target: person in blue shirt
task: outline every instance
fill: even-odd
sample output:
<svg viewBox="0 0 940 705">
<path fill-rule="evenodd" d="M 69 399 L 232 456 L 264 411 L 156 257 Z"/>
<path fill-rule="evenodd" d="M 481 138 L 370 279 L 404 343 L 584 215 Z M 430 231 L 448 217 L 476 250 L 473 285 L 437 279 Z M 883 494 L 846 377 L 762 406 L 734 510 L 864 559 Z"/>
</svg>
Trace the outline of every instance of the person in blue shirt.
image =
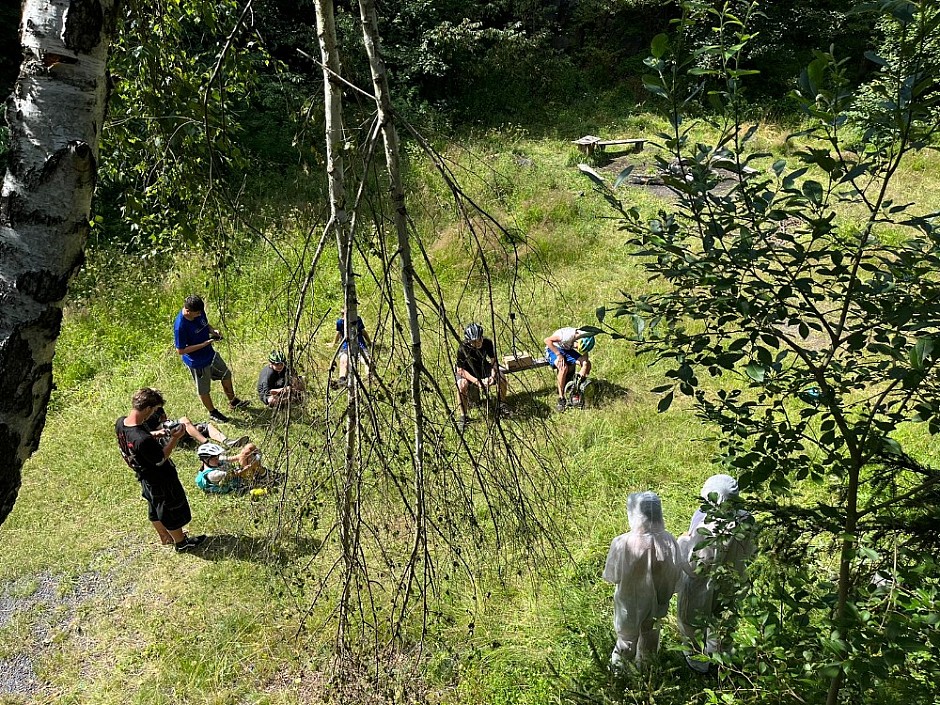
<svg viewBox="0 0 940 705">
<path fill-rule="evenodd" d="M 182 309 L 175 319 L 174 328 L 174 338 L 176 350 L 189 370 L 196 385 L 197 393 L 213 421 L 228 422 L 229 418 L 215 408 L 211 395 L 211 384 L 213 380 L 220 381 L 231 408 L 235 409 L 248 405 L 245 401 L 239 399 L 234 392 L 232 374 L 223 358 L 213 347 L 213 342 L 223 339 L 221 332 L 209 325 L 205 312 L 205 303 L 197 294 L 186 298 Z"/>
<path fill-rule="evenodd" d="M 339 351 L 339 376 L 337 383 L 341 386 L 345 386 L 348 372 L 349 357 L 348 353 L 349 343 L 345 334 L 345 321 L 346 311 L 344 306 L 343 317 L 336 320 L 336 332 L 333 342 L 334 346 L 342 341 Z M 358 342 L 360 359 L 364 362 L 366 371 L 366 379 L 370 375 L 368 346 L 372 343 L 361 318 L 358 317 L 353 326 L 355 328 L 354 337 Z"/>
</svg>

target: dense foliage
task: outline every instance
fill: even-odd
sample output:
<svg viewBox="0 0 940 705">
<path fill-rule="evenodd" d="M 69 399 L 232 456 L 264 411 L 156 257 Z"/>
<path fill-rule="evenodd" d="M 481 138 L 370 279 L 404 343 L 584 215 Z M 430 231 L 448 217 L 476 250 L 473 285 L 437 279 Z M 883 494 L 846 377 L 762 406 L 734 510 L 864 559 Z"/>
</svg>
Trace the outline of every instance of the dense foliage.
<svg viewBox="0 0 940 705">
<path fill-rule="evenodd" d="M 667 152 L 658 161 L 665 182 L 677 196 L 677 207 L 647 221 L 636 208 L 626 208 L 595 172 L 588 172 L 615 208 L 650 276 L 664 285 L 664 292 L 628 298 L 613 313 L 631 317 L 641 344 L 670 366 L 660 410 L 670 407 L 675 391 L 692 398 L 700 417 L 721 432 L 720 464 L 730 469 L 757 498 L 773 531 L 765 532 L 764 550 L 772 557 L 740 608 L 746 615 L 735 656 L 723 660 L 743 680 L 728 684 L 757 698 L 798 693 L 812 701 L 893 702 L 928 699 L 936 689 L 940 595 L 936 564 L 940 470 L 920 461 L 903 445 L 902 426 L 920 422 L 923 435 L 940 433 L 938 342 L 940 338 L 940 233 L 937 218 L 892 189 L 893 178 L 907 155 L 930 147 L 938 128 L 938 76 L 933 42 L 940 24 L 934 5 L 885 1 L 877 7 L 896 27 L 892 53 L 870 57 L 880 68 L 874 91 L 879 97 L 878 139 L 857 152 L 847 113 L 856 97 L 843 62 L 822 51 L 803 73 L 795 98 L 808 116 L 807 147 L 796 152 L 798 168 L 750 149 L 758 125 L 744 125 L 741 86 L 753 73 L 740 58 L 752 37 L 744 17 L 717 11 L 713 44 L 688 46 L 689 13 L 672 39 L 660 35 L 654 42 L 646 84 L 665 104 L 673 130 L 660 136 Z M 685 109 L 705 76 L 714 85 L 709 102 L 720 111 L 720 136 L 712 145 L 693 141 Z M 700 382 L 706 372 L 716 383 Z M 702 54 L 713 62 L 703 69 Z"/>
</svg>

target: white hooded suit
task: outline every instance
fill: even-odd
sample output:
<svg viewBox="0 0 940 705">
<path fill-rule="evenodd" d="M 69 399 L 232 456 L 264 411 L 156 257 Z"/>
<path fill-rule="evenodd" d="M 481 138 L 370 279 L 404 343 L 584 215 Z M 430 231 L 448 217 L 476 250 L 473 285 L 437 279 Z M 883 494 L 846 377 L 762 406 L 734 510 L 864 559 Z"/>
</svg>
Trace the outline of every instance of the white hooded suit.
<svg viewBox="0 0 940 705">
<path fill-rule="evenodd" d="M 746 561 L 755 551 L 751 516 L 741 509 L 731 517 L 715 517 L 699 509 L 693 517 L 688 533 L 679 538 L 682 574 L 679 580 L 677 603 L 677 620 L 680 634 L 699 651 L 708 655 L 724 650 L 713 624 L 716 613 L 720 611 L 721 585 L 720 568 L 725 568 L 725 580 L 729 574 L 743 576 Z M 702 487 L 701 498 L 716 506 L 739 494 L 737 480 L 727 475 L 719 474 L 709 478 Z M 689 665 L 704 672 L 708 667 L 707 663 L 696 666 L 691 660 Z"/>
<path fill-rule="evenodd" d="M 617 665 L 623 660 L 643 661 L 658 650 L 660 636 L 656 621 L 665 616 L 679 576 L 678 547 L 675 537 L 665 529 L 660 498 L 654 492 L 632 493 L 627 500 L 627 512 L 630 531 L 615 538 L 611 543 L 603 575 L 604 580 L 615 584 L 613 621 L 618 640 L 611 657 L 612 664 Z"/>
</svg>

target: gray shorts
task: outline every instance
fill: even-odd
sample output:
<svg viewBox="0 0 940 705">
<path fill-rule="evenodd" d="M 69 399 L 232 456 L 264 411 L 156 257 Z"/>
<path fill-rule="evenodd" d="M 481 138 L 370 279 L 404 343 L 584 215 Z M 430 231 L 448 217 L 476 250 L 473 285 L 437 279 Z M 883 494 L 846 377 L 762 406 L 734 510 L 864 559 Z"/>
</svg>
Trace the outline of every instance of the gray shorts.
<svg viewBox="0 0 940 705">
<path fill-rule="evenodd" d="M 216 352 L 211 364 L 202 368 L 190 370 L 196 385 L 197 392 L 200 396 L 205 395 L 210 393 L 211 385 L 212 380 L 218 381 L 227 379 L 231 377 L 231 373 L 226 363 L 220 354 Z"/>
</svg>

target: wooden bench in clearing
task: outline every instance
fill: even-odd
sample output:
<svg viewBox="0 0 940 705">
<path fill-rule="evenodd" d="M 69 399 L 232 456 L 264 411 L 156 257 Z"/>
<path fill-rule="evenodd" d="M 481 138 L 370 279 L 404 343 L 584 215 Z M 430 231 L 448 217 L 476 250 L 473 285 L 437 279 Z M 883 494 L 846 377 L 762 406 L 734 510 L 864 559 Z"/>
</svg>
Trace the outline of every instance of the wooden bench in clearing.
<svg viewBox="0 0 940 705">
<path fill-rule="evenodd" d="M 548 367 L 549 363 L 546 357 L 534 358 L 527 353 L 521 352 L 517 352 L 514 354 L 504 356 L 503 363 L 499 367 L 500 372 L 504 374 L 511 374 L 540 367 Z"/>
<path fill-rule="evenodd" d="M 571 142 L 578 146 L 581 152 L 590 155 L 597 151 L 603 152 L 608 146 L 615 146 L 628 145 L 632 147 L 634 152 L 641 152 L 646 141 L 645 139 L 638 139 L 602 140 L 601 138 L 591 135 L 587 135 Z"/>
</svg>

